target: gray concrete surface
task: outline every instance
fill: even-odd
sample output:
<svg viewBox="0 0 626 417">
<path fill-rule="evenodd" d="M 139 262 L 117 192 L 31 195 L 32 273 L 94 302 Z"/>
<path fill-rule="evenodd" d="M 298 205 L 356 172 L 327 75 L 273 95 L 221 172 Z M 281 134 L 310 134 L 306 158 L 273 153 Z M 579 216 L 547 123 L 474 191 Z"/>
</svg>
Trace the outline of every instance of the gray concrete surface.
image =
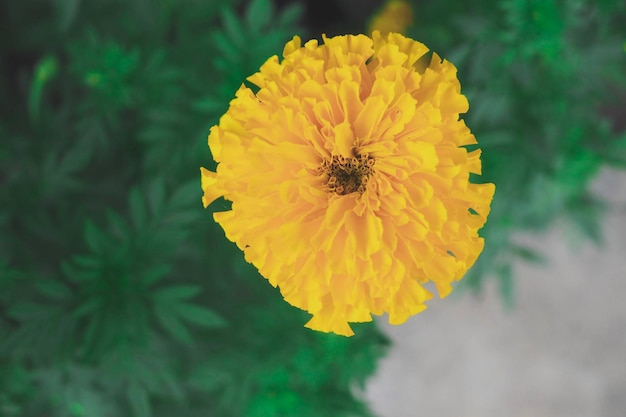
<svg viewBox="0 0 626 417">
<path fill-rule="evenodd" d="M 517 303 L 514 310 L 506 311 L 492 281 L 479 298 L 469 294 L 453 295 L 444 300 L 431 300 L 429 309 L 400 326 L 391 326 L 381 321 L 383 329 L 392 339 L 394 344 L 387 358 L 381 361 L 377 373 L 368 384 L 365 394 L 373 409 L 381 417 L 626 417 L 626 172 L 607 170 L 602 171 L 593 187 L 594 191 L 612 203 L 612 208 L 604 223 L 604 245 L 598 247 L 589 243 L 573 244 L 566 228 L 557 225 L 542 236 L 519 236 L 520 240 L 545 253 L 550 265 L 540 266 L 520 263 L 515 266 Z"/>
</svg>

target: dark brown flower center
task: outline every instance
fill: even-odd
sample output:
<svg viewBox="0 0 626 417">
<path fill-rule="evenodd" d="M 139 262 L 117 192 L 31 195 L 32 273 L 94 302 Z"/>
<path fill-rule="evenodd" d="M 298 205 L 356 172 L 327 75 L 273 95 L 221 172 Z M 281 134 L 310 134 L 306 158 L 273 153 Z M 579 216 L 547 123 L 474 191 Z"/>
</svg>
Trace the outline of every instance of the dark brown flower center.
<svg viewBox="0 0 626 417">
<path fill-rule="evenodd" d="M 366 155 L 358 155 L 351 158 L 346 158 L 342 156 L 333 156 L 330 161 L 326 160 L 322 163 L 322 169 L 328 176 L 328 180 L 327 185 L 330 192 L 334 192 L 340 195 L 345 195 L 355 192 L 364 193 L 369 177 L 373 170 L 374 160 Z"/>
</svg>

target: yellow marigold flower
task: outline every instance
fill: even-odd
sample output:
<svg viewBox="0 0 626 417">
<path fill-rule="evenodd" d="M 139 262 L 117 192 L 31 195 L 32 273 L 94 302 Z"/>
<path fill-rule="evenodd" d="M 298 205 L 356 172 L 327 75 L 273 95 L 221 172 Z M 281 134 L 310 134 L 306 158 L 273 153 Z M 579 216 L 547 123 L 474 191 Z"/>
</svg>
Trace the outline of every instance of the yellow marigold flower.
<svg viewBox="0 0 626 417">
<path fill-rule="evenodd" d="M 259 87 L 258 93 L 242 85 L 218 125 L 211 128 L 208 144 L 218 165 L 215 173 L 201 168 L 204 207 L 221 196 L 232 202 L 232 209 L 213 214 L 227 235 L 273 286 L 278 286 L 286 301 L 313 314 L 306 326 L 319 331 L 353 335 L 348 322 L 365 322 L 387 311 L 390 323 L 398 324 L 426 308 L 425 301 L 433 296 L 423 285 L 432 280 L 441 298 L 451 293 L 451 284 L 462 277 L 482 251 L 484 242 L 477 234 L 487 219 L 495 185 L 469 183 L 470 173 L 481 174 L 480 150 L 467 151 L 466 146 L 477 142 L 458 114 L 468 111 L 468 100 L 461 94 L 455 66 L 434 54 L 426 68 L 419 72 L 414 64 L 428 52 L 427 46 L 398 34 L 373 33 L 373 39 L 363 35 L 324 37 L 322 46 L 314 39 L 302 45 L 298 36 L 285 45 L 282 62 L 274 55 L 248 80 Z"/>
<path fill-rule="evenodd" d="M 407 2 L 403 0 L 389 0 L 382 8 L 379 12 L 374 15 L 369 27 L 369 32 L 371 33 L 376 30 L 380 31 L 382 34 L 393 33 L 404 33 L 408 27 L 412 24 L 413 16 L 411 5 Z"/>
</svg>

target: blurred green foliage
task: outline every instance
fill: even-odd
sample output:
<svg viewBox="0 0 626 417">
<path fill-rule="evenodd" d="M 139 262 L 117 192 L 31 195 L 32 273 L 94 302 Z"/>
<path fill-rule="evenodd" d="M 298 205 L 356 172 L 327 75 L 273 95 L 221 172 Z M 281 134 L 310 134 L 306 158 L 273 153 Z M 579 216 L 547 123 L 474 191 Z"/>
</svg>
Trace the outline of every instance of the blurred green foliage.
<svg viewBox="0 0 626 417">
<path fill-rule="evenodd" d="M 372 323 L 359 325 L 353 338 L 316 333 L 302 327 L 308 318 L 282 301 L 280 295 L 250 266 L 201 206 L 198 168 L 212 160 L 206 142 L 207 131 L 226 109 L 240 83 L 295 34 L 304 34 L 297 22 L 304 8 L 296 3 L 277 9 L 270 0 L 234 1 L 158 0 L 32 0 L 0 3 L 0 395 L 0 417 L 208 416 L 370 416 L 358 389 L 373 372 L 388 343 Z M 484 152 L 484 179 L 498 186 L 490 220 L 484 230 L 487 249 L 464 282 L 479 290 L 485 278 L 496 273 L 505 297 L 512 300 L 514 284 L 511 263 L 514 259 L 541 260 L 542 256 L 512 242 L 511 235 L 518 230 L 541 230 L 564 216 L 584 235 L 597 240 L 603 205 L 588 193 L 588 183 L 604 163 L 626 165 L 626 137 L 613 131 L 600 110 L 625 83 L 624 5 L 618 1 L 484 0 L 472 3 L 414 1 L 417 19 L 409 34 L 456 64 L 472 107 L 467 119 Z"/>
</svg>

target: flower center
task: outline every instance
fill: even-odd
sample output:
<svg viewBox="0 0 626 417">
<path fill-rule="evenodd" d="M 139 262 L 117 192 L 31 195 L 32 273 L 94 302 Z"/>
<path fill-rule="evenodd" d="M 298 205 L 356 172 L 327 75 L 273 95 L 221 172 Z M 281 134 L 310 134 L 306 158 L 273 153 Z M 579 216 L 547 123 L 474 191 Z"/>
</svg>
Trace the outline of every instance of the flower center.
<svg viewBox="0 0 626 417">
<path fill-rule="evenodd" d="M 374 159 L 364 155 L 358 155 L 351 158 L 346 158 L 342 156 L 333 156 L 330 161 L 324 160 L 322 164 L 322 170 L 328 174 L 328 180 L 327 185 L 330 192 L 334 192 L 341 196 L 355 192 L 363 193 L 365 191 L 369 176 L 373 171 Z"/>
</svg>

